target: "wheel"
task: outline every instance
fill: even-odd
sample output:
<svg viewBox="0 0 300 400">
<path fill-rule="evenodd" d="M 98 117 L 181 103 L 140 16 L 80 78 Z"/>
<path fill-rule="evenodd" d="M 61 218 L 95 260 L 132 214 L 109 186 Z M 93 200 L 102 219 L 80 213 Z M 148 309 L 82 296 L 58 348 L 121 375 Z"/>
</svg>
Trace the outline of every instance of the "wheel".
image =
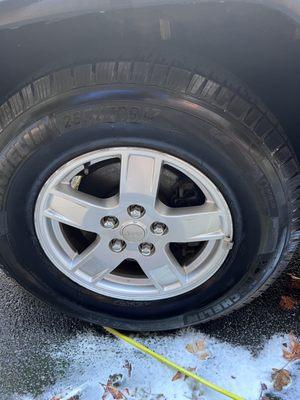
<svg viewBox="0 0 300 400">
<path fill-rule="evenodd" d="M 26 86 L 1 106 L 0 165 L 0 251 L 2 263 L 9 274 L 34 294 L 74 316 L 99 324 L 130 330 L 165 330 L 196 324 L 225 314 L 245 304 L 267 288 L 283 269 L 292 255 L 297 243 L 297 206 L 299 179 L 298 164 L 285 136 L 275 118 L 247 88 L 223 71 L 214 71 L 211 66 L 188 69 L 178 65 L 138 59 L 134 61 L 104 61 L 53 71 Z"/>
</svg>

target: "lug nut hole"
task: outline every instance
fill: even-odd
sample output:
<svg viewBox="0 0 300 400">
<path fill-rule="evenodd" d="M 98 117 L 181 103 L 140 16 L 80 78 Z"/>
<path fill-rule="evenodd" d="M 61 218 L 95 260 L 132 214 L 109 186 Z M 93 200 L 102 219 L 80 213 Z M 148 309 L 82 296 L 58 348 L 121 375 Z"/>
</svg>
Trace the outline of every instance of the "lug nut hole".
<svg viewBox="0 0 300 400">
<path fill-rule="evenodd" d="M 106 216 L 101 219 L 101 224 L 104 228 L 108 229 L 112 229 L 116 228 L 119 224 L 119 222 L 117 218 L 113 216 Z"/>
<path fill-rule="evenodd" d="M 168 232 L 168 228 L 164 223 L 158 222 L 154 222 L 151 226 L 151 231 L 156 235 L 161 236 L 167 233 Z"/>
<path fill-rule="evenodd" d="M 128 206 L 128 213 L 132 218 L 137 219 L 141 218 L 145 213 L 145 209 L 142 206 L 135 204 Z"/>
<path fill-rule="evenodd" d="M 116 253 L 119 253 L 123 251 L 126 247 L 126 242 L 120 239 L 113 239 L 112 241 L 111 239 L 109 246 L 112 251 Z"/>
<path fill-rule="evenodd" d="M 151 243 L 141 243 L 139 246 L 139 250 L 142 255 L 146 256 L 150 256 L 154 254 L 155 250 L 155 246 Z"/>
</svg>

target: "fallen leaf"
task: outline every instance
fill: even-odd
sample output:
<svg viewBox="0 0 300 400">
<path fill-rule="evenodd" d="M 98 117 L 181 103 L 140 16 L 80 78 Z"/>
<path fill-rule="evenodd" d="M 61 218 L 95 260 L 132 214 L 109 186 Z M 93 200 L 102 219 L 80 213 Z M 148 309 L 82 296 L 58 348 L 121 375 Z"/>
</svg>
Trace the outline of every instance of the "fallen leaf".
<svg viewBox="0 0 300 400">
<path fill-rule="evenodd" d="M 204 360 L 203 361 L 208 359 L 210 358 L 210 354 L 206 352 L 204 353 L 202 353 L 198 356 L 200 360 Z"/>
<path fill-rule="evenodd" d="M 202 339 L 199 340 L 191 344 L 187 344 L 186 346 L 186 350 L 191 353 L 194 354 L 205 349 L 205 341 Z"/>
<path fill-rule="evenodd" d="M 107 390 L 107 386 L 104 385 L 104 384 L 100 384 L 105 388 L 105 390 L 101 398 L 101 400 L 107 400 L 107 395 L 108 397 L 109 393 Z"/>
<path fill-rule="evenodd" d="M 112 386 L 108 386 L 106 387 L 107 391 L 108 392 L 112 395 L 112 396 L 114 400 L 118 400 L 125 399 L 125 397 L 123 393 L 119 390 L 116 388 Z"/>
<path fill-rule="evenodd" d="M 300 277 L 297 276 L 292 274 L 287 274 L 289 275 L 291 279 L 290 280 L 290 288 L 295 289 L 300 289 Z"/>
<path fill-rule="evenodd" d="M 189 367 L 186 369 L 190 372 L 195 372 L 196 371 L 196 367 Z M 184 380 L 188 379 L 189 377 L 190 376 L 184 375 Z"/>
<path fill-rule="evenodd" d="M 187 344 L 186 346 L 186 350 L 191 353 L 194 354 L 198 351 L 197 350 L 195 344 Z"/>
<path fill-rule="evenodd" d="M 198 351 L 203 351 L 205 348 L 205 343 L 204 339 L 201 339 L 196 342 L 196 347 Z"/>
<path fill-rule="evenodd" d="M 179 371 L 177 371 L 175 375 L 172 377 L 172 381 L 175 381 L 181 379 L 187 380 L 186 379 L 190 377 L 184 374 Z M 194 367 L 189 367 L 186 369 L 190 372 L 193 372 L 197 369 Z"/>
<path fill-rule="evenodd" d="M 122 392 L 118 390 L 115 386 L 119 386 L 122 381 L 124 375 L 120 374 L 112 374 L 114 375 L 110 375 L 106 384 L 101 383 L 102 386 L 105 390 L 103 395 L 102 396 L 102 400 L 106 400 L 108 395 L 111 394 L 113 398 L 117 400 L 125 398 L 125 397 Z"/>
<path fill-rule="evenodd" d="M 272 376 L 273 386 L 275 390 L 280 391 L 291 382 L 291 376 L 289 371 L 285 369 L 277 369 L 273 368 L 273 372 L 271 376 Z"/>
<path fill-rule="evenodd" d="M 176 381 L 180 379 L 183 379 L 184 378 L 184 374 L 183 374 L 179 371 L 178 370 L 172 378 L 172 381 Z"/>
<path fill-rule="evenodd" d="M 281 309 L 288 311 L 290 311 L 294 309 L 298 303 L 299 302 L 295 299 L 289 296 L 282 296 L 279 305 Z"/>
<path fill-rule="evenodd" d="M 293 361 L 300 360 L 300 343 L 295 336 L 291 334 L 290 337 L 289 350 L 283 350 L 283 357 L 288 361 Z"/>
<path fill-rule="evenodd" d="M 132 372 L 132 364 L 128 362 L 130 361 L 126 360 L 124 366 L 123 366 L 126 370 L 127 368 L 128 373 L 128 377 L 131 378 Z"/>
</svg>

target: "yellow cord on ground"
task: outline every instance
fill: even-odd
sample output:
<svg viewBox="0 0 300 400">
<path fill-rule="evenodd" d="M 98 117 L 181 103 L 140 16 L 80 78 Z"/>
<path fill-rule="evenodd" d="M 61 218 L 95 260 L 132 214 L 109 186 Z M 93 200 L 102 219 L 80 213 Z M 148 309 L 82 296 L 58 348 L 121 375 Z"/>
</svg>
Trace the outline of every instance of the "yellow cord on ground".
<svg viewBox="0 0 300 400">
<path fill-rule="evenodd" d="M 194 373 L 180 366 L 161 355 L 156 353 L 140 343 L 129 337 L 112 328 L 104 327 L 104 329 L 113 335 L 123 340 L 136 348 L 141 351 L 149 355 L 172 368 L 191 378 L 212 389 L 234 400 L 245 400 L 245 399 L 226 390 L 208 381 Z"/>
</svg>

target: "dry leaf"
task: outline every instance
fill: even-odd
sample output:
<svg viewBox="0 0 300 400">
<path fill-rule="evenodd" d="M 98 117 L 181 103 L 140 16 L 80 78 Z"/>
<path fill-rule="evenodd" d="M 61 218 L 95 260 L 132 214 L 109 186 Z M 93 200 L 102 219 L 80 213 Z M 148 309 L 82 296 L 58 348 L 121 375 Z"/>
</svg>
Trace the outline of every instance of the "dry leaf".
<svg viewBox="0 0 300 400">
<path fill-rule="evenodd" d="M 175 375 L 172 377 L 172 381 L 176 381 L 177 380 L 182 379 L 186 380 L 188 377 L 188 376 L 184 374 L 179 371 L 177 371 Z M 188 367 L 187 370 L 191 372 L 193 372 L 197 369 L 194 367 Z"/>
<path fill-rule="evenodd" d="M 125 397 L 122 392 L 115 387 L 115 386 L 119 386 L 122 381 L 124 375 L 120 374 L 112 374 L 114 375 L 110 375 L 108 380 L 106 384 L 101 384 L 105 389 L 105 391 L 102 397 L 102 400 L 106 400 L 108 395 L 111 394 L 113 398 L 114 399 L 118 400 L 120 399 L 124 399 Z"/>
<path fill-rule="evenodd" d="M 274 390 L 280 391 L 291 382 L 291 376 L 289 371 L 285 369 L 280 369 L 280 370 L 273 368 L 272 378 Z"/>
<path fill-rule="evenodd" d="M 132 374 L 132 364 L 128 362 L 130 361 L 126 360 L 124 365 L 123 367 L 127 369 L 128 373 L 128 377 L 131 378 Z"/>
<path fill-rule="evenodd" d="M 294 309 L 298 303 L 299 302 L 295 299 L 289 296 L 282 296 L 279 305 L 281 309 L 289 311 Z"/>
<path fill-rule="evenodd" d="M 197 350 L 195 344 L 187 344 L 186 346 L 186 350 L 191 353 L 194 354 L 198 351 Z"/>
<path fill-rule="evenodd" d="M 203 351 L 205 348 L 205 342 L 202 338 L 200 341 L 199 339 L 196 343 L 196 347 L 198 351 Z"/>
<path fill-rule="evenodd" d="M 102 395 L 101 400 L 107 400 L 107 396 L 110 394 L 105 390 L 104 394 Z"/>
<path fill-rule="evenodd" d="M 206 352 L 199 354 L 198 358 L 201 360 L 203 360 L 203 361 L 208 359 L 210 358 L 210 354 Z"/>
<path fill-rule="evenodd" d="M 190 372 L 192 372 L 196 371 L 196 367 L 189 367 L 186 369 Z M 189 377 L 187 375 L 184 375 L 184 380 L 185 380 Z"/>
<path fill-rule="evenodd" d="M 289 274 L 290 278 L 291 278 L 290 283 L 290 288 L 295 289 L 300 289 L 300 277 L 297 276 L 292 274 Z"/>
<path fill-rule="evenodd" d="M 186 346 L 186 350 L 191 353 L 194 354 L 205 349 L 205 341 L 202 339 L 199 340 L 191 344 L 187 344 Z"/>
<path fill-rule="evenodd" d="M 177 371 L 175 375 L 172 377 L 172 381 L 176 381 L 180 379 L 183 379 L 184 377 L 184 375 L 179 371 Z"/>
<path fill-rule="evenodd" d="M 106 388 L 108 393 L 109 392 L 112 396 L 114 400 L 118 400 L 125 399 L 125 397 L 121 391 L 116 388 L 112 386 L 107 386 Z"/>
<path fill-rule="evenodd" d="M 294 335 L 290 335 L 290 337 L 289 350 L 283 350 L 283 356 L 286 360 L 291 361 L 293 361 L 300 360 L 300 343 Z"/>
</svg>

